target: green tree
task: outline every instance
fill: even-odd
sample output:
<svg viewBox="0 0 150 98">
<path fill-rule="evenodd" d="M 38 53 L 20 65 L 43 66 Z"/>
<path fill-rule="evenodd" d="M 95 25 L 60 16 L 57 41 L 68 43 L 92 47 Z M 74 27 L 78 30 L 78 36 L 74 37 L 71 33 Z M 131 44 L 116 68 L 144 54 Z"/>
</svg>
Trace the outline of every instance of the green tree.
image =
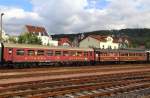
<svg viewBox="0 0 150 98">
<path fill-rule="evenodd" d="M 23 34 L 18 37 L 18 43 L 32 44 L 41 44 L 42 43 L 40 38 L 38 38 L 35 34 L 31 33 L 25 33 Z"/>
<path fill-rule="evenodd" d="M 8 41 L 13 43 L 17 43 L 17 39 L 14 37 L 9 37 Z"/>
</svg>

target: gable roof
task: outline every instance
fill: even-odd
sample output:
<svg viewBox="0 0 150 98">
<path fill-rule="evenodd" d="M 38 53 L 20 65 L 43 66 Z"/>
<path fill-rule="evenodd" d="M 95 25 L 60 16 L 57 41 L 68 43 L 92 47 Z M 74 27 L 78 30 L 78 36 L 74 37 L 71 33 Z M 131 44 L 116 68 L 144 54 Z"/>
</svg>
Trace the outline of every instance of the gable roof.
<svg viewBox="0 0 150 98">
<path fill-rule="evenodd" d="M 71 45 L 71 43 L 69 39 L 67 38 L 60 38 L 58 43 L 60 44 L 58 45 L 61 45 L 65 43 L 69 43 L 67 44 Z"/>
<path fill-rule="evenodd" d="M 34 26 L 30 25 L 25 25 L 26 28 L 29 33 L 32 33 L 39 34 L 40 31 L 42 34 L 42 35 L 49 36 L 48 33 L 47 33 L 45 28 L 43 27 Z"/>
<path fill-rule="evenodd" d="M 99 41 L 106 41 L 107 36 L 95 35 L 91 35 L 87 37 L 91 37 L 98 40 Z"/>
<path fill-rule="evenodd" d="M 87 37 L 91 37 L 99 41 L 101 41 L 106 42 L 107 40 L 107 38 L 108 36 L 95 35 L 90 35 Z M 116 43 L 118 43 L 118 38 L 112 37 L 113 38 L 113 42 Z"/>
</svg>

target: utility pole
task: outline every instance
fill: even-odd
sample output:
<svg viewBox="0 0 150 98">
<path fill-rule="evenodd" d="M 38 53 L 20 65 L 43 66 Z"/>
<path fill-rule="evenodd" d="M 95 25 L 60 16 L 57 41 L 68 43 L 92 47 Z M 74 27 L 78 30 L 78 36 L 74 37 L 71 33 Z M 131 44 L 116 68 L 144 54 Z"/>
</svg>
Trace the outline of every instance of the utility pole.
<svg viewBox="0 0 150 98">
<path fill-rule="evenodd" d="M 4 14 L 5 13 L 1 13 L 1 27 L 0 38 L 1 42 L 2 41 L 2 37 L 3 29 L 2 31 L 3 27 L 3 22 L 2 18 Z"/>
</svg>

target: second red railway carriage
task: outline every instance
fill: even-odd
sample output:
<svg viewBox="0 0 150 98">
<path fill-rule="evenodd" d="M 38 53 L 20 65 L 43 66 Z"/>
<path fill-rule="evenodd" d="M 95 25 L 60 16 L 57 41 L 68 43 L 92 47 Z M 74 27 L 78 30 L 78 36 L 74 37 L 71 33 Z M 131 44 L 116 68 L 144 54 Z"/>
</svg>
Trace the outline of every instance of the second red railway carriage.
<svg viewBox="0 0 150 98">
<path fill-rule="evenodd" d="M 101 62 L 143 62 L 148 61 L 148 57 L 146 52 L 144 50 L 136 49 L 129 49 L 115 50 L 107 49 L 109 50 L 104 49 L 106 50 L 102 49 L 95 49 L 95 53 L 96 57 L 95 55 L 95 60 Z"/>
</svg>

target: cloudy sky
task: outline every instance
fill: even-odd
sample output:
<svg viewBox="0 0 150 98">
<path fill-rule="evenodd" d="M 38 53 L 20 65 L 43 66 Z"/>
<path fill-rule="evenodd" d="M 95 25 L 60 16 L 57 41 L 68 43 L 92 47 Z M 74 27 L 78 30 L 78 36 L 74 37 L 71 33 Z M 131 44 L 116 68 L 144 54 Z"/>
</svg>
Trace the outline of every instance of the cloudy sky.
<svg viewBox="0 0 150 98">
<path fill-rule="evenodd" d="M 30 24 L 38 26 L 44 26 L 50 34 L 71 33 L 75 33 L 91 31 L 99 30 L 112 29 L 133 28 L 150 28 L 150 0 L 0 0 L 0 13 L 6 13 L 3 17 L 4 21 L 4 29 L 7 33 L 12 34 L 18 34 L 23 31 L 23 26 L 26 24 Z"/>
</svg>

